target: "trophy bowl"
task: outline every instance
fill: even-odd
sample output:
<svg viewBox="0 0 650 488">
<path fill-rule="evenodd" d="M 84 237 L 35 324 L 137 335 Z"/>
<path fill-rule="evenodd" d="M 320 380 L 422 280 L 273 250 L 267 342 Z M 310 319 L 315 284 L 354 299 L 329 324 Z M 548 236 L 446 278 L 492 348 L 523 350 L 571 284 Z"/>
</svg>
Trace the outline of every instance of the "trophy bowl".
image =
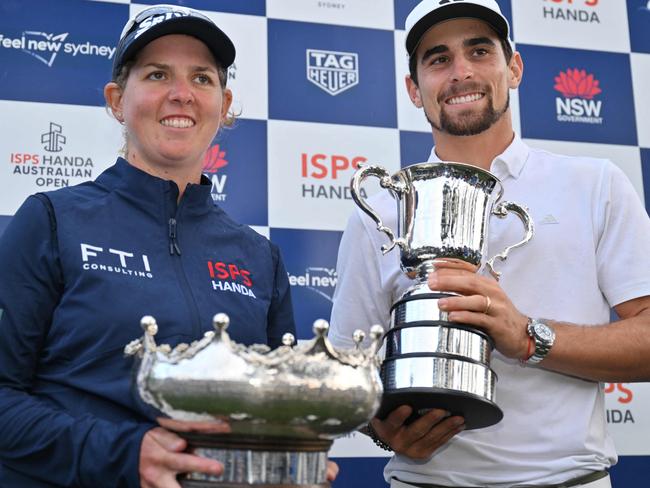
<svg viewBox="0 0 650 488">
<path fill-rule="evenodd" d="M 170 419 L 160 423 L 187 440 L 189 451 L 201 456 L 216 459 L 224 464 L 224 473 L 220 476 L 189 472 L 181 481 L 183 487 L 241 488 L 253 485 L 263 487 L 326 487 L 327 453 L 334 439 L 357 429 L 368 422 L 379 407 L 382 390 L 376 353 L 384 330 L 376 325 L 371 330 L 372 345 L 366 349 L 361 348 L 365 333 L 356 330 L 353 337 L 356 347 L 351 350 L 336 350 L 327 339 L 328 323 L 322 319 L 314 323 L 315 338 L 293 346 L 294 338 L 290 333 L 283 336 L 283 345 L 273 350 L 264 345 L 243 346 L 232 341 L 226 331 L 230 319 L 224 314 L 216 314 L 213 321 L 215 330 L 207 332 L 203 338 L 191 344 L 179 344 L 173 349 L 167 345 L 156 345 L 154 338 L 158 328 L 154 319 L 148 316 L 142 319 L 143 337 L 125 346 L 125 354 L 137 356 L 136 390 L 143 400 Z"/>
<path fill-rule="evenodd" d="M 533 237 L 533 223 L 526 209 L 513 202 L 500 202 L 504 189 L 499 179 L 489 172 L 468 164 L 448 162 L 411 164 L 391 176 L 382 166 L 372 165 L 360 167 L 352 178 L 351 193 L 355 203 L 377 224 L 377 230 L 388 235 L 389 243 L 381 247 L 384 254 L 398 246 L 400 250 L 400 267 L 416 281 L 391 306 L 390 328 L 386 334 L 386 354 L 381 367 L 384 395 L 378 415 L 382 419 L 401 404 L 412 405 L 414 412 L 408 422 L 432 408 L 441 408 L 464 417 L 466 429 L 482 428 L 499 422 L 504 415 L 495 401 L 496 374 L 490 367 L 490 358 L 494 345 L 489 336 L 468 324 L 449 322 L 447 313 L 438 308 L 438 299 L 459 295 L 452 291 L 430 289 L 427 282 L 428 275 L 435 270 L 435 260 L 453 259 L 465 261 L 478 269 L 482 266 L 498 280 L 500 273 L 493 268 L 495 259 L 505 260 L 512 249 L 522 246 Z M 514 213 L 523 223 L 526 233 L 522 240 L 489 259 L 485 255 L 489 223 L 491 216 L 503 218 Z M 388 190 L 397 203 L 397 236 L 362 197 L 361 184 L 368 176 L 379 177 L 381 187 Z"/>
</svg>

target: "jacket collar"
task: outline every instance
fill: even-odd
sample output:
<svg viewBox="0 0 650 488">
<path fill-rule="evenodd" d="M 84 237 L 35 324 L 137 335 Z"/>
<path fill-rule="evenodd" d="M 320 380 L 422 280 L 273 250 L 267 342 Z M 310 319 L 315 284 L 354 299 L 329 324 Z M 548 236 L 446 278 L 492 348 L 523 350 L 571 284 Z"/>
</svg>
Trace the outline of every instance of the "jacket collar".
<svg viewBox="0 0 650 488">
<path fill-rule="evenodd" d="M 137 202 L 146 208 L 154 206 L 159 209 L 162 196 L 166 210 L 176 212 L 179 189 L 175 182 L 154 176 L 135 167 L 123 158 L 119 157 L 114 165 L 110 167 L 98 176 L 96 183 L 110 191 L 116 191 Z M 189 184 L 186 188 L 180 203 L 185 211 L 196 213 L 204 212 L 215 207 L 211 195 L 212 184 L 206 176 L 202 174 L 200 184 Z"/>
</svg>

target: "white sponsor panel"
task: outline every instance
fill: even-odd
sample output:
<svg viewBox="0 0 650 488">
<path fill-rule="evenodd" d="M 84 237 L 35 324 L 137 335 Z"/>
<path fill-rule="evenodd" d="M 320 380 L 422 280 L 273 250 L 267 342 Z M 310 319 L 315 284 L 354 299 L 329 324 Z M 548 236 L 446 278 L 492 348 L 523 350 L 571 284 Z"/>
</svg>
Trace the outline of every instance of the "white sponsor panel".
<svg viewBox="0 0 650 488">
<path fill-rule="evenodd" d="M 650 383 L 610 383 L 605 385 L 605 394 L 608 429 L 614 440 L 618 455 L 650 455 L 650 444 L 648 440 L 648 432 L 650 432 Z"/>
<path fill-rule="evenodd" d="M 375 128 L 270 120 L 268 124 L 269 194 L 269 223 L 271 227 L 303 229 L 343 230 L 350 214 L 355 207 L 350 193 L 349 184 L 356 167 L 361 163 L 383 165 L 391 174 L 399 169 L 399 132 L 395 129 Z M 380 189 L 376 178 L 369 178 L 363 193 L 368 196 Z"/>
<path fill-rule="evenodd" d="M 636 190 L 642 202 L 644 201 L 644 192 L 642 174 L 641 162 L 639 150 L 636 146 L 629 146 L 589 143 L 558 141 L 535 139 L 524 139 L 530 146 L 546 150 L 554 153 L 572 156 L 585 156 L 609 159 L 623 170 Z"/>
<path fill-rule="evenodd" d="M 384 450 L 375 445 L 373 441 L 367 436 L 355 431 L 351 433 L 335 440 L 329 453 L 330 457 L 391 457 L 392 453 Z"/>
<path fill-rule="evenodd" d="M 398 128 L 402 130 L 427 132 L 431 132 L 431 128 L 426 119 L 423 110 L 414 106 L 409 97 L 406 87 L 405 77 L 409 74 L 408 60 L 408 56 L 404 45 L 405 41 L 405 31 L 395 31 L 394 35 L 395 47 L 396 88 L 397 108 Z"/>
<path fill-rule="evenodd" d="M 621 52 L 628 52 L 630 48 L 626 9 L 624 3 L 604 0 L 517 0 L 512 2 L 513 29 L 518 43 L 564 47 L 582 49 Z"/>
<path fill-rule="evenodd" d="M 394 17 L 393 0 L 267 0 L 267 17 L 272 18 L 339 25 L 385 29 L 393 29 L 394 23 Z"/>
<path fill-rule="evenodd" d="M 265 226 L 248 226 L 259 234 L 267 238 L 267 240 L 270 236 L 270 231 L 269 227 Z"/>
<path fill-rule="evenodd" d="M 519 103 L 519 90 L 510 90 L 510 108 L 511 112 L 513 129 L 517 134 L 521 134 L 520 104 Z"/>
<path fill-rule="evenodd" d="M 113 164 L 123 143 L 120 124 L 111 117 L 103 107 L 94 107 L 24 102 L 0 101 L 0 113 L 12 115 L 0 119 L 0 193 L 3 197 L 0 201 L 0 215 L 12 215 L 27 197 L 36 192 L 48 191 L 94 179 L 105 169 Z"/>
<path fill-rule="evenodd" d="M 226 13 L 199 10 L 212 20 L 229 36 L 236 48 L 236 56 L 234 64 L 229 68 L 227 86 L 233 91 L 233 100 L 232 111 L 240 117 L 251 119 L 266 119 L 268 115 L 268 80 L 267 23 L 265 17 Z M 133 4 L 131 8 L 131 16 L 152 5 Z"/>
<path fill-rule="evenodd" d="M 650 148 L 650 90 L 647 89 L 650 87 L 650 54 L 645 54 L 631 53 L 631 67 L 636 119 L 638 138 L 638 143 L 641 147 Z"/>
</svg>

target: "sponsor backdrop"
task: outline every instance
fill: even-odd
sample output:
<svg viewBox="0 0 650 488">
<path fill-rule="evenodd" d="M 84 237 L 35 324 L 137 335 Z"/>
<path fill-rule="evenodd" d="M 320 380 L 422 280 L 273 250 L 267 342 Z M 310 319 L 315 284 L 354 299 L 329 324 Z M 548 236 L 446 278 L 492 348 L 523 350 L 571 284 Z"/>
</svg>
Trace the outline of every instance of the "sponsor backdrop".
<svg viewBox="0 0 650 488">
<path fill-rule="evenodd" d="M 403 88 L 407 62 L 403 48 L 405 17 L 417 0 L 176 0 L 180 4 L 203 10 L 233 38 L 238 50 L 237 60 L 228 75 L 240 116 L 234 128 L 222 131 L 206 156 L 205 171 L 213 182 L 213 200 L 236 218 L 277 242 L 283 251 L 293 291 L 300 338 L 310 338 L 312 321 L 329 316 L 336 279 L 336 250 L 348 215 L 354 209 L 347 183 L 358 164 L 368 161 L 382 164 L 391 170 L 426 159 L 433 141 L 423 115 L 411 105 Z M 68 186 L 93 178 L 113 162 L 122 144 L 121 128 L 104 109 L 102 89 L 108 79 L 118 34 L 129 15 L 156 1 L 26 0 L 0 0 L 0 171 L 0 233 L 23 200 L 31 193 Z M 517 49 L 522 52 L 526 68 L 523 85 L 511 98 L 516 128 L 529 143 L 554 151 L 611 158 L 627 173 L 646 206 L 650 201 L 650 131 L 650 3 L 645 0 L 499 0 L 511 22 Z M 645 487 L 650 463 L 650 384 L 605 384 L 608 422 L 622 457 L 612 474 L 618 487 Z M 335 487 L 383 486 L 381 471 L 387 455 L 358 434 L 336 442 L 332 452 L 343 468 Z M 369 194 L 377 189 L 370 185 L 364 190 Z"/>
</svg>

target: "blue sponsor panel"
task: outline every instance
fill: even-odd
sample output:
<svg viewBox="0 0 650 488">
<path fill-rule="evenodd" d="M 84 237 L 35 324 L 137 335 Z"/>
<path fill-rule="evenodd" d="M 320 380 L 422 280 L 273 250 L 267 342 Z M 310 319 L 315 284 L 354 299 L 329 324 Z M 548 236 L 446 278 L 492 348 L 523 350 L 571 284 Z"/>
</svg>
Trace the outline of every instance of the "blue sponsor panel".
<svg viewBox="0 0 650 488">
<path fill-rule="evenodd" d="M 640 148 L 641 157 L 641 161 L 643 180 L 643 184 L 645 200 L 646 209 L 650 215 L 650 148 Z"/>
<path fill-rule="evenodd" d="M 66 103 L 82 105 L 104 105 L 103 87 L 110 78 L 113 57 L 120 32 L 128 17 L 128 5 L 77 0 L 54 2 L 50 0 L 24 0 L 19 2 L 0 2 L 0 64 L 2 71 L 0 78 L 0 98 L 8 100 L 37 101 L 52 103 Z"/>
<path fill-rule="evenodd" d="M 383 469 L 390 458 L 384 457 L 345 458 L 332 458 L 332 460 L 338 464 L 340 470 L 336 480 L 332 484 L 332 488 L 388 488 L 389 485 L 385 482 L 383 475 Z"/>
<path fill-rule="evenodd" d="M 394 39 L 392 31 L 287 21 L 268 19 L 269 82 L 269 117 L 275 119 L 385 127 L 397 127 L 395 83 Z"/>
<path fill-rule="evenodd" d="M 407 17 L 410 12 L 421 0 L 394 0 L 394 7 L 395 29 L 398 30 L 405 30 L 405 22 Z"/>
<path fill-rule="evenodd" d="M 627 0 L 628 22 L 630 33 L 630 37 L 631 49 L 633 52 L 650 53 L 650 3 L 646 0 Z"/>
<path fill-rule="evenodd" d="M 5 229 L 9 223 L 12 217 L 13 216 L 0 216 L 0 238 L 4 232 Z"/>
<path fill-rule="evenodd" d="M 616 487 L 633 488 L 644 488 L 648 486 L 648 473 L 650 470 L 650 456 L 620 456 L 616 465 L 610 468 L 610 472 L 612 481 L 612 486 Z"/>
<path fill-rule="evenodd" d="M 136 0 L 140 4 L 157 4 L 161 3 L 178 5 L 208 11 L 214 11 L 255 15 L 266 15 L 266 5 L 265 0 L 239 0 L 235 1 L 231 0 L 167 0 L 163 1 L 159 0 Z"/>
<path fill-rule="evenodd" d="M 400 131 L 400 156 L 401 168 L 412 164 L 426 162 L 430 155 L 433 144 L 432 133 L 427 133 L 411 131 Z"/>
<path fill-rule="evenodd" d="M 637 145 L 637 136 L 629 54 L 625 54 L 525 45 L 517 45 L 518 50 L 522 53 L 525 67 L 523 82 L 520 88 L 520 115 L 522 137 L 529 138 L 632 145 Z"/>
<path fill-rule="evenodd" d="M 238 119 L 233 127 L 221 129 L 205 156 L 203 173 L 212 180 L 212 199 L 235 220 L 250 225 L 264 226 L 268 225 L 267 140 L 266 121 L 246 119 Z"/>
<path fill-rule="evenodd" d="M 401 30 L 405 30 L 405 22 L 407 17 L 410 12 L 421 0 L 394 0 L 394 7 L 395 29 Z M 502 12 L 507 18 L 512 30 L 512 17 L 510 0 L 497 0 Z M 455 0 L 446 0 L 451 4 Z"/>
<path fill-rule="evenodd" d="M 317 319 L 329 319 L 331 313 L 332 299 L 337 279 L 336 270 L 337 254 L 342 232 L 270 228 L 270 240 L 280 247 L 291 285 L 292 296 L 298 335 L 298 339 L 308 339 L 314 336 L 312 329 L 313 322 Z"/>
</svg>

